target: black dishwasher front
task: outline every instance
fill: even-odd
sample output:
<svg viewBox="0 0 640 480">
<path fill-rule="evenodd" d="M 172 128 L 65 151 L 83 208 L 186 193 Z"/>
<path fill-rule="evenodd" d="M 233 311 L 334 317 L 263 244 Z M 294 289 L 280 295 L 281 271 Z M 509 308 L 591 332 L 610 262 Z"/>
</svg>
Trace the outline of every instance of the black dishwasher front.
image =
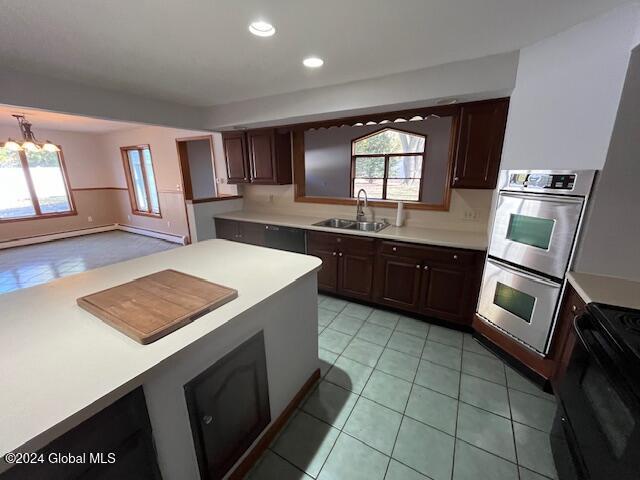
<svg viewBox="0 0 640 480">
<path fill-rule="evenodd" d="M 265 234 L 264 239 L 266 247 L 298 253 L 306 253 L 305 231 L 301 229 L 296 228 L 272 225 L 265 225 Z"/>
</svg>

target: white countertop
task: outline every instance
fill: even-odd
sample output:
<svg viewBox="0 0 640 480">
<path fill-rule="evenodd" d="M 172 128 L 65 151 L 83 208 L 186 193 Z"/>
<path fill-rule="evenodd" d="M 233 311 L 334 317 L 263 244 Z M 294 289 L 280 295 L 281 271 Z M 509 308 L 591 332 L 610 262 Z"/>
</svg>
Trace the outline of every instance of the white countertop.
<svg viewBox="0 0 640 480">
<path fill-rule="evenodd" d="M 43 439 L 49 441 L 126 393 L 143 383 L 148 373 L 166 359 L 230 321 L 240 314 L 295 282 L 300 278 L 319 269 L 321 261 L 313 257 L 221 240 L 210 240 L 62 278 L 47 284 L 0 295 L 0 456 L 29 442 L 26 447 L 43 446 Z M 171 268 L 237 289 L 239 297 L 155 342 L 142 346 L 76 305 L 76 298 L 167 268 Z"/>
<path fill-rule="evenodd" d="M 595 302 L 629 308 L 640 309 L 640 282 L 620 278 L 575 272 L 569 272 L 567 275 L 568 282 L 573 286 L 580 297 L 587 303 Z"/>
<path fill-rule="evenodd" d="M 373 237 L 389 240 L 475 250 L 486 250 L 488 242 L 486 233 L 458 231 L 442 229 L 433 229 L 405 226 L 401 227 L 389 226 L 379 232 L 366 232 L 317 226 L 312 224 L 328 219 L 325 217 L 314 217 L 242 211 L 238 211 L 215 215 L 216 218 L 276 225 L 298 228 L 309 230 Z"/>
</svg>

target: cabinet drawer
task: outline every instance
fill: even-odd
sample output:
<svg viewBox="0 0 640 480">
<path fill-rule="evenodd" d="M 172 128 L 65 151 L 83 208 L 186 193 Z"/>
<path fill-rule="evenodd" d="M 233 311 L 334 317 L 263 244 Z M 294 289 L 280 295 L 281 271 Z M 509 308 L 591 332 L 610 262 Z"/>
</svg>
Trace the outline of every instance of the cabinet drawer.
<svg viewBox="0 0 640 480">
<path fill-rule="evenodd" d="M 325 247 L 338 249 L 344 252 L 352 252 L 362 254 L 373 254 L 375 251 L 375 244 L 376 240 L 374 238 L 360 237 L 320 232 L 309 232 L 308 237 L 309 248 Z"/>
<path fill-rule="evenodd" d="M 394 255 L 409 258 L 414 258 L 421 261 L 430 262 L 442 263 L 453 266 L 458 265 L 465 266 L 474 264 L 480 254 L 478 253 L 442 247 L 428 247 L 414 246 L 399 242 L 393 242 L 383 241 L 381 247 L 381 254 Z"/>
</svg>

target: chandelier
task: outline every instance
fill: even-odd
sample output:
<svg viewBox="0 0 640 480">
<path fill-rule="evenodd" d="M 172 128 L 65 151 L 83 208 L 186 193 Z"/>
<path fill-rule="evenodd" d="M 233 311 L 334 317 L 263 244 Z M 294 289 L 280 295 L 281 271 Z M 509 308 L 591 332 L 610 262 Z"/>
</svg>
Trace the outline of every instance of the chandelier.
<svg viewBox="0 0 640 480">
<path fill-rule="evenodd" d="M 12 151 L 19 151 L 38 152 L 42 151 L 49 152 L 59 152 L 60 148 L 48 140 L 43 144 L 38 142 L 32 130 L 32 124 L 26 120 L 25 115 L 15 114 L 13 116 L 17 120 L 22 136 L 22 143 L 9 138 L 2 146 L 7 150 Z"/>
</svg>

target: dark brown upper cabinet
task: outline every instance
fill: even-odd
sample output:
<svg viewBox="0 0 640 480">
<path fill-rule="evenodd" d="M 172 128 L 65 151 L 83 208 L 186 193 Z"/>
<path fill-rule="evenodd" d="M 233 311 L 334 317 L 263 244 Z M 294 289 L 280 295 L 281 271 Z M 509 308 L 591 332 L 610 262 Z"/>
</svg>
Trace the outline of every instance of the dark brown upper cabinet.
<svg viewBox="0 0 640 480">
<path fill-rule="evenodd" d="M 227 170 L 228 183 L 232 184 L 245 183 L 250 183 L 249 170 L 249 164 L 247 151 L 246 136 L 245 132 L 225 132 L 222 134 Z"/>
<path fill-rule="evenodd" d="M 286 184 L 292 183 L 291 151 L 291 132 L 280 132 L 275 129 L 260 129 L 243 132 L 223 132 L 223 140 L 227 166 L 228 183 L 248 183 L 269 185 Z"/>
<path fill-rule="evenodd" d="M 460 109 L 460 122 L 454 160 L 451 187 L 456 188 L 493 189 L 496 187 L 506 125 L 509 99 L 500 99 L 471 103 L 462 105 Z"/>
</svg>

